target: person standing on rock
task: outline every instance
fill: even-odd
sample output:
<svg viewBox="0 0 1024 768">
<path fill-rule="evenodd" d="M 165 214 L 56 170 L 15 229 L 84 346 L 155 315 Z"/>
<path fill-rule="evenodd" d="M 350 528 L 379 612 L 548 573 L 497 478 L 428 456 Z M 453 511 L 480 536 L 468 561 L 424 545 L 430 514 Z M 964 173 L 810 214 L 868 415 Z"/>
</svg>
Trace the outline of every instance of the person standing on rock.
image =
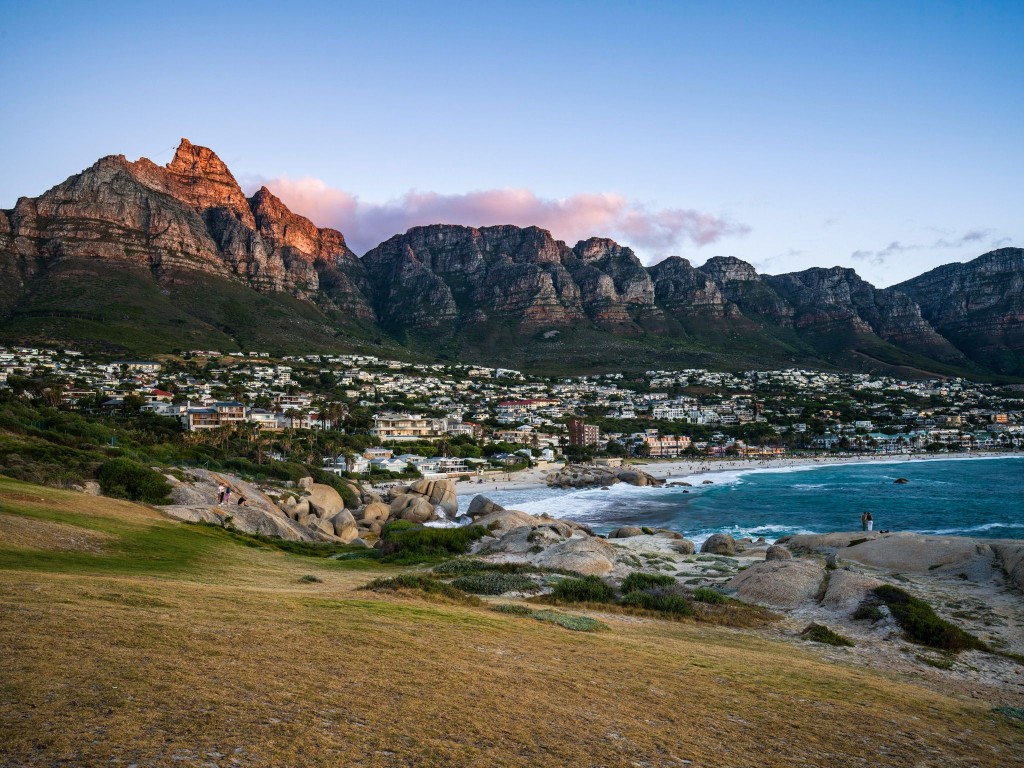
<svg viewBox="0 0 1024 768">
<path fill-rule="evenodd" d="M 871 513 L 867 511 L 866 516 L 866 531 L 873 531 L 873 517 Z"/>
<path fill-rule="evenodd" d="M 224 502 L 224 497 L 226 488 L 224 484 L 222 483 L 218 485 L 218 506 L 222 506 Z"/>
<path fill-rule="evenodd" d="M 230 504 L 231 488 L 227 485 L 224 492 L 223 500 L 225 504 Z"/>
<path fill-rule="evenodd" d="M 866 531 L 868 528 L 867 522 L 868 518 L 868 513 L 865 511 L 863 511 L 861 517 L 862 530 Z"/>
</svg>

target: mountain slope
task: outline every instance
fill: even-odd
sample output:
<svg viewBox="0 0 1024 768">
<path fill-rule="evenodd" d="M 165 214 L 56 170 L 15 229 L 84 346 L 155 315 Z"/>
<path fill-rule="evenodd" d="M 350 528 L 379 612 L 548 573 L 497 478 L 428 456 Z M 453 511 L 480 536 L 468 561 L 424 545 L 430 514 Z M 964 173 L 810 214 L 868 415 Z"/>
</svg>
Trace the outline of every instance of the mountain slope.
<svg viewBox="0 0 1024 768">
<path fill-rule="evenodd" d="M 406 349 L 411 356 L 456 358 L 553 371 L 666 366 L 746 367 L 800 365 L 945 373 L 1024 373 L 1024 334 L 1021 330 L 1023 265 L 1020 249 L 1003 249 L 965 265 L 950 265 L 891 289 L 876 289 L 847 268 L 813 269 L 786 275 L 759 275 L 752 265 L 732 257 L 714 257 L 698 268 L 675 256 L 647 269 L 630 249 L 605 238 L 591 238 L 570 246 L 538 227 L 430 225 L 396 235 L 359 258 L 348 247 L 342 234 L 293 213 L 265 187 L 247 199 L 231 172 L 214 152 L 183 139 L 170 164 L 108 156 L 36 198 L 21 198 L 12 211 L 0 211 L 0 340 L 61 344 L 142 353 L 181 348 L 257 347 L 275 350 Z"/>
</svg>

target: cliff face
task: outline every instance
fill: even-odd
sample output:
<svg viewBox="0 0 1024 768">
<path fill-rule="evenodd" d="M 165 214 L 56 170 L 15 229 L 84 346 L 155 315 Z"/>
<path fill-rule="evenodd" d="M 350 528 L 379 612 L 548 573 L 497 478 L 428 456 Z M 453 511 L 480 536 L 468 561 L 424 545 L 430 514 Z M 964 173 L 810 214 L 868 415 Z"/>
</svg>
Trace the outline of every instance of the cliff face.
<svg viewBox="0 0 1024 768">
<path fill-rule="evenodd" d="M 1024 248 L 1001 248 L 983 255 L 969 262 L 945 265 L 893 287 L 910 297 L 919 304 L 924 318 L 972 358 L 999 371 L 1009 373 L 1024 371 Z"/>
<path fill-rule="evenodd" d="M 42 272 L 72 258 L 117 262 L 151 270 L 158 281 L 172 269 L 237 278 L 260 292 L 283 292 L 344 309 L 356 318 L 373 319 L 373 313 L 361 291 L 366 275 L 358 258 L 348 249 L 340 232 L 318 229 L 306 219 L 291 212 L 264 189 L 249 202 L 228 169 L 212 151 L 183 140 L 170 164 L 163 168 L 144 158 L 131 163 L 122 156 L 109 156 L 36 198 L 22 198 L 4 220 L 8 227 L 0 231 L 0 249 L 7 254 L 6 270 L 15 273 L 23 286 Z"/>
<path fill-rule="evenodd" d="M 111 316 L 123 323 L 122 336 L 144 323 L 155 302 L 163 302 L 165 341 L 181 323 L 217 345 L 273 315 L 273 341 L 344 343 L 349 331 L 384 337 L 428 336 L 456 351 L 472 336 L 472 350 L 499 360 L 523 358 L 541 341 L 567 365 L 585 353 L 542 329 L 568 329 L 564 338 L 586 338 L 588 360 L 599 360 L 602 346 L 617 364 L 645 360 L 648 350 L 660 349 L 666 363 L 686 359 L 688 342 L 696 356 L 740 354 L 744 360 L 874 365 L 880 353 L 894 364 L 967 363 L 964 354 L 991 370 L 1024 375 L 1024 249 L 1002 248 L 967 264 L 947 265 L 891 289 L 876 289 L 848 268 L 816 269 L 774 276 L 760 275 L 752 265 L 732 257 L 714 257 L 698 268 L 675 256 L 646 269 L 632 250 L 606 238 L 589 238 L 571 247 L 538 227 L 431 225 L 396 235 L 358 259 L 337 230 L 322 228 L 294 213 L 264 187 L 248 200 L 228 168 L 212 151 L 183 139 L 171 162 L 162 167 L 144 158 L 131 163 L 122 156 L 107 157 L 36 198 L 21 198 L 12 211 L 0 211 L 0 327 L 19 318 L 72 316 L 93 323 L 91 338 L 102 337 Z M 132 309 L 110 310 L 127 280 L 132 282 Z M 53 322 L 41 338 L 74 338 L 75 329 Z"/>
</svg>

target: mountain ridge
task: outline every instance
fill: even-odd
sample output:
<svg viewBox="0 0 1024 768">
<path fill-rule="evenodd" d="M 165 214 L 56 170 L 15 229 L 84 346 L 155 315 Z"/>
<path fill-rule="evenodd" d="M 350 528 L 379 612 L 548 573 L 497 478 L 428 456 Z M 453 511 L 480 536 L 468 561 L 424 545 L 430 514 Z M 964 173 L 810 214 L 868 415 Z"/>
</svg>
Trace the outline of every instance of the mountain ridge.
<svg viewBox="0 0 1024 768">
<path fill-rule="evenodd" d="M 777 275 L 760 275 L 752 265 L 734 257 L 716 255 L 697 268 L 679 256 L 646 267 L 631 249 L 607 238 L 591 237 L 570 246 L 539 227 L 426 225 L 393 236 L 359 258 L 337 230 L 319 227 L 292 211 L 265 186 L 247 198 L 230 170 L 213 151 L 183 139 L 168 165 L 110 155 L 38 196 L 20 198 L 13 209 L 0 212 L 0 338 L 142 350 L 174 340 L 181 347 L 209 343 L 343 348 L 364 345 L 542 368 L 556 364 L 623 368 L 650 363 L 726 366 L 791 362 L 839 368 L 871 367 L 1024 376 L 1024 250 L 1004 247 L 966 263 L 946 265 L 890 288 L 876 288 L 847 267 L 817 268 Z M 132 345 L 132 327 L 148 339 Z"/>
</svg>

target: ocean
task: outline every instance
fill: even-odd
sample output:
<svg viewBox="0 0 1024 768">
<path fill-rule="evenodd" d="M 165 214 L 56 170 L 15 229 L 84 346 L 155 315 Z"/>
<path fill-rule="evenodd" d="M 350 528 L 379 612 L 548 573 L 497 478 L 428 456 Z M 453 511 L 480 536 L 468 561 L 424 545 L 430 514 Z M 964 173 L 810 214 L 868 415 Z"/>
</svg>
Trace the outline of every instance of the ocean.
<svg viewBox="0 0 1024 768">
<path fill-rule="evenodd" d="M 788 534 L 859 530 L 862 511 L 872 512 L 875 530 L 912 531 L 919 533 L 999 538 L 1024 538 L 1024 456 L 1008 458 L 943 458 L 897 462 L 872 462 L 742 470 L 670 478 L 670 483 L 691 482 L 693 487 L 640 488 L 619 483 L 609 489 L 565 490 L 545 488 L 484 493 L 504 507 L 570 518 L 590 525 L 601 534 L 622 525 L 662 527 L 678 531 L 699 544 L 714 532 L 772 540 Z M 894 484 L 896 478 L 907 478 L 908 484 Z"/>
</svg>

